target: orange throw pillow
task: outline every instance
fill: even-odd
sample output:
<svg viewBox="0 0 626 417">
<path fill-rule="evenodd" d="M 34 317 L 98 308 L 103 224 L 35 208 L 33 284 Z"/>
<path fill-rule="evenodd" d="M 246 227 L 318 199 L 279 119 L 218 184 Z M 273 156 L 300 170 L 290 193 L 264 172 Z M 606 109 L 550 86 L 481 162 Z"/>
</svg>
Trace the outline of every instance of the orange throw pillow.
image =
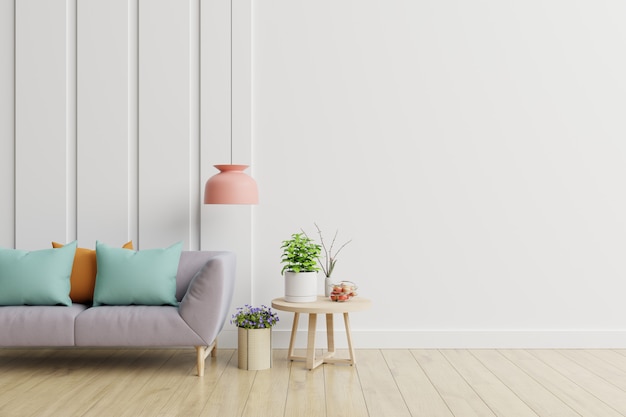
<svg viewBox="0 0 626 417">
<path fill-rule="evenodd" d="M 73 303 L 91 303 L 93 299 L 97 270 L 96 251 L 84 248 L 77 248 L 75 254 L 70 280 L 71 287 L 70 296 Z M 126 249 L 133 249 L 132 240 L 122 246 Z M 52 242 L 53 248 L 59 248 L 65 245 L 56 242 Z"/>
</svg>

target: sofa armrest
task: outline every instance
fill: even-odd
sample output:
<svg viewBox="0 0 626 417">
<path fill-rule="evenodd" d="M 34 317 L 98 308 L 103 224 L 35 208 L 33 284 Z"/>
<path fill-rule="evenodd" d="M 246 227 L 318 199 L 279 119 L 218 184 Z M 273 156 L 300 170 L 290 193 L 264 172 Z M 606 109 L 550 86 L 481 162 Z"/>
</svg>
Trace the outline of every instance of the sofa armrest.
<svg viewBox="0 0 626 417">
<path fill-rule="evenodd" d="M 179 314 L 188 325 L 205 341 L 207 346 L 213 342 L 223 327 L 229 311 L 233 296 L 235 280 L 236 258 L 235 254 L 231 252 L 219 252 L 205 263 L 193 278 L 185 295 L 179 305 Z"/>
</svg>

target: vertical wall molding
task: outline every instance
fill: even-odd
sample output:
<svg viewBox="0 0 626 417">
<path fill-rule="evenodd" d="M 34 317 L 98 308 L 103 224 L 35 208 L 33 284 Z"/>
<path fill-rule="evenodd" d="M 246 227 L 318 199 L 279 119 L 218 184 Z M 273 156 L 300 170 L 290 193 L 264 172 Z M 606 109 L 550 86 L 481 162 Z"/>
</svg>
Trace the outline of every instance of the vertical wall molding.
<svg viewBox="0 0 626 417">
<path fill-rule="evenodd" d="M 67 0 L 66 7 L 67 18 L 66 19 L 66 136 L 66 196 L 67 200 L 66 205 L 66 233 L 65 240 L 68 242 L 77 239 L 77 147 L 77 27 L 77 0 Z"/>
<path fill-rule="evenodd" d="M 14 0 L 0 0 L 0 214 L 0 247 L 15 247 L 15 165 L 14 161 L 15 155 L 15 13 Z"/>
<path fill-rule="evenodd" d="M 189 48 L 190 52 L 189 115 L 190 140 L 189 155 L 189 249 L 198 250 L 200 246 L 200 206 L 202 198 L 200 187 L 201 182 L 200 177 L 200 97 L 201 65 L 200 58 L 201 4 L 200 0 L 190 0 L 189 17 Z"/>
<path fill-rule="evenodd" d="M 127 77 L 128 81 L 128 158 L 127 162 L 128 176 L 128 189 L 127 222 L 128 234 L 127 238 L 134 241 L 137 246 L 140 246 L 139 237 L 139 157 L 139 104 L 138 100 L 139 94 L 139 0 L 128 0 L 128 73 Z"/>
</svg>

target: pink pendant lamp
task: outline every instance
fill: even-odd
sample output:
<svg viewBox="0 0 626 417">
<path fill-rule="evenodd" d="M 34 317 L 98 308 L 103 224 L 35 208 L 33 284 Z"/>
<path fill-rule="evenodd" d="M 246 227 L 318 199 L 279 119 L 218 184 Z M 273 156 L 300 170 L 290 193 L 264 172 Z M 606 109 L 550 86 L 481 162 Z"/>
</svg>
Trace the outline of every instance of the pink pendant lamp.
<svg viewBox="0 0 626 417">
<path fill-rule="evenodd" d="M 242 171 L 249 167 L 246 165 L 231 165 L 214 165 L 220 172 L 212 177 L 207 181 L 205 186 L 204 203 L 207 204 L 258 204 L 258 188 L 255 180 Z"/>
<path fill-rule="evenodd" d="M 232 164 L 233 135 L 232 89 L 232 50 L 233 46 L 232 41 L 232 0 L 231 0 L 230 9 L 230 64 L 231 68 L 230 81 L 230 164 L 214 165 L 220 172 L 210 178 L 205 184 L 204 204 L 258 204 L 258 189 L 255 179 L 243 172 L 249 165 L 236 165 Z"/>
</svg>

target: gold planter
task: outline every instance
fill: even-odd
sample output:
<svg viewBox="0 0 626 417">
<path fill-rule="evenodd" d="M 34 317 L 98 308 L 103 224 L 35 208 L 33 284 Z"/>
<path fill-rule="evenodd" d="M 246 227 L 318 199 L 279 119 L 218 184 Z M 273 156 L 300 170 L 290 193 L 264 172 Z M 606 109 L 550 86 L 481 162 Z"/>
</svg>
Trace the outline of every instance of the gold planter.
<svg viewBox="0 0 626 417">
<path fill-rule="evenodd" d="M 238 368 L 246 370 L 261 370 L 271 368 L 272 362 L 272 355 L 271 328 L 257 329 L 252 329 L 238 328 Z"/>
</svg>

